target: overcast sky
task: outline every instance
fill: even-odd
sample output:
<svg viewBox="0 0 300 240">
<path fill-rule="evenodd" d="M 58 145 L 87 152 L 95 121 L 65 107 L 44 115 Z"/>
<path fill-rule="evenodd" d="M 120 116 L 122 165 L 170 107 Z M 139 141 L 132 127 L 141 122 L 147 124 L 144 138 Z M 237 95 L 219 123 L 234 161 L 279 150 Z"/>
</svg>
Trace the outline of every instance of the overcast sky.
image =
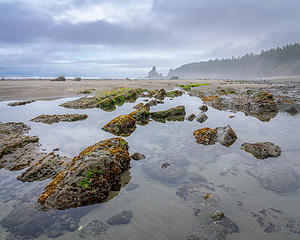
<svg viewBox="0 0 300 240">
<path fill-rule="evenodd" d="M 92 77 L 145 77 L 153 65 L 157 66 L 159 72 L 167 74 L 169 68 L 175 68 L 186 63 L 218 58 L 243 55 L 248 52 L 259 52 L 270 48 L 300 41 L 300 0 L 84 0 L 0 0 L 0 76 L 54 76 L 58 75 Z"/>
</svg>

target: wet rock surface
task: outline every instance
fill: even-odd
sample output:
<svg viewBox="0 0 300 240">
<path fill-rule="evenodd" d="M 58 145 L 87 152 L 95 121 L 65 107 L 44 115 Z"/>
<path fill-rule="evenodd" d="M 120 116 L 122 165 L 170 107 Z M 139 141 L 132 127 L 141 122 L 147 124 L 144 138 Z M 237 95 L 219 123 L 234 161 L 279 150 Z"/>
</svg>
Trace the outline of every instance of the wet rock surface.
<svg viewBox="0 0 300 240">
<path fill-rule="evenodd" d="M 194 114 L 190 114 L 186 119 L 189 121 L 193 121 L 196 117 L 196 115 Z"/>
<path fill-rule="evenodd" d="M 208 106 L 207 105 L 203 105 L 199 107 L 200 110 L 204 112 L 206 112 L 208 110 Z"/>
<path fill-rule="evenodd" d="M 185 171 L 181 168 L 174 165 L 169 164 L 167 167 L 162 167 L 162 164 L 164 164 L 164 162 L 156 161 L 158 162 L 149 162 L 142 164 L 142 170 L 147 174 L 153 178 L 160 181 L 167 182 L 176 182 L 185 176 Z"/>
<path fill-rule="evenodd" d="M 257 179 L 261 186 L 266 189 L 271 190 L 278 193 L 289 193 L 294 191 L 300 188 L 300 176 L 291 166 L 285 165 L 278 163 L 264 163 L 254 168 L 247 170 L 247 173 Z"/>
<path fill-rule="evenodd" d="M 120 182 L 121 173 L 128 169 L 130 164 L 131 159 L 129 155 L 127 142 L 121 138 L 113 138 L 107 140 L 101 141 L 92 146 L 85 149 L 77 156 L 73 158 L 72 163 L 65 169 L 58 173 L 53 180 L 46 187 L 44 193 L 40 195 L 38 202 L 46 209 L 54 208 L 59 209 L 65 209 L 88 205 L 105 200 L 113 186 Z"/>
<path fill-rule="evenodd" d="M 149 121 L 150 115 L 149 108 L 143 107 L 127 115 L 123 115 L 116 118 L 112 120 L 104 126 L 103 125 L 102 130 L 109 132 L 115 135 L 120 136 L 126 137 L 130 135 L 131 133 L 135 131 L 136 127 L 136 124 L 142 125 L 146 125 Z"/>
<path fill-rule="evenodd" d="M 155 121 L 166 123 L 164 122 L 169 121 L 184 121 L 185 114 L 186 114 L 184 106 L 176 106 L 178 107 L 171 108 L 165 111 L 161 111 L 153 112 L 150 113 L 151 118 Z"/>
<path fill-rule="evenodd" d="M 126 210 L 128 211 L 123 211 L 111 217 L 107 222 L 109 225 L 117 225 L 126 224 L 130 223 L 132 216 L 132 211 L 130 211 Z"/>
<path fill-rule="evenodd" d="M 54 115 L 48 115 L 44 114 L 31 119 L 30 121 L 36 122 L 40 122 L 48 124 L 51 124 L 61 122 L 71 122 L 83 120 L 87 119 L 88 115 L 84 114 L 72 114 Z"/>
<path fill-rule="evenodd" d="M 218 127 L 214 129 L 208 128 L 204 128 L 196 130 L 193 134 L 196 139 L 196 142 L 200 144 L 207 145 L 212 145 L 218 142 L 224 146 L 228 147 L 230 146 L 236 141 L 237 137 L 233 129 L 228 125 L 224 127 Z"/>
<path fill-rule="evenodd" d="M 18 177 L 16 178 L 19 180 L 25 182 L 41 181 L 50 178 L 54 177 L 56 174 L 66 167 L 66 164 L 69 164 L 71 160 L 72 159 L 64 156 L 60 156 L 51 152 L 37 162 L 32 163 L 30 167 L 23 173 Z"/>
<path fill-rule="evenodd" d="M 196 121 L 200 122 L 201 123 L 202 123 L 208 119 L 208 117 L 205 113 L 201 113 L 196 117 Z"/>
<path fill-rule="evenodd" d="M 255 158 L 260 159 L 264 159 L 270 157 L 276 157 L 280 156 L 281 152 L 281 151 L 280 147 L 270 142 L 258 142 L 256 143 L 243 143 L 240 148 L 241 149 L 252 154 Z"/>
<path fill-rule="evenodd" d="M 27 101 L 23 101 L 13 102 L 6 105 L 10 106 L 20 106 L 29 104 L 35 102 L 35 100 L 29 100 Z"/>
<path fill-rule="evenodd" d="M 79 99 L 71 101 L 69 101 L 60 105 L 61 106 L 68 108 L 76 109 L 99 108 L 106 111 L 111 111 L 115 109 L 116 105 L 120 105 L 124 103 L 125 102 L 135 101 L 143 91 L 143 89 L 137 88 L 118 88 L 114 89 L 102 90 L 96 96 L 88 97 L 83 97 Z"/>
<path fill-rule="evenodd" d="M 109 226 L 105 223 L 99 220 L 93 220 L 85 226 L 84 226 L 82 230 L 79 231 L 79 237 L 81 238 L 85 238 L 89 239 L 91 237 L 95 238 L 99 238 L 99 235 L 104 234 L 105 234 L 108 229 L 109 229 Z"/>
<path fill-rule="evenodd" d="M 36 136 L 25 136 L 25 134 L 31 129 L 23 123 L 9 122 L 7 123 L 0 123 L 0 166 L 1 166 L 9 170 L 18 170 L 22 169 L 26 167 L 33 161 L 38 158 L 44 156 L 38 152 L 39 145 L 38 144 L 39 138 Z"/>
<path fill-rule="evenodd" d="M 143 154 L 137 153 L 135 153 L 131 155 L 131 157 L 132 159 L 137 161 L 143 159 L 145 159 L 145 156 Z"/>
</svg>

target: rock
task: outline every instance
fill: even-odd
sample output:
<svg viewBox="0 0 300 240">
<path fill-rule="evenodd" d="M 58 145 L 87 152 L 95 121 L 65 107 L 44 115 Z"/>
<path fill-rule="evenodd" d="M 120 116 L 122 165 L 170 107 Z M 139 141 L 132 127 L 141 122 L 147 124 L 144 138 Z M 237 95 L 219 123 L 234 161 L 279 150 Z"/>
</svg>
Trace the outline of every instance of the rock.
<svg viewBox="0 0 300 240">
<path fill-rule="evenodd" d="M 166 92 L 166 96 L 170 98 L 173 98 L 181 96 L 184 92 L 180 90 L 176 90 L 172 91 Z"/>
<path fill-rule="evenodd" d="M 264 159 L 270 157 L 276 157 L 280 156 L 281 152 L 281 151 L 280 147 L 272 143 L 268 142 L 259 142 L 255 143 L 243 143 L 240 148 L 241 149 L 252 154 L 255 157 L 259 159 Z"/>
<path fill-rule="evenodd" d="M 111 217 L 107 222 L 109 225 L 117 225 L 126 224 L 130 223 L 132 216 L 132 211 L 123 211 L 119 213 Z"/>
<path fill-rule="evenodd" d="M 196 117 L 196 115 L 194 114 L 190 114 L 186 119 L 189 121 L 193 121 Z"/>
<path fill-rule="evenodd" d="M 231 127 L 229 126 L 231 125 L 228 125 L 224 127 L 218 127 L 216 128 L 217 132 L 217 141 L 224 146 L 228 147 L 230 146 L 236 141 L 237 137 L 235 133 Z"/>
<path fill-rule="evenodd" d="M 161 168 L 166 168 L 170 166 L 170 164 L 168 163 L 162 163 Z"/>
<path fill-rule="evenodd" d="M 290 108 L 286 109 L 286 113 L 287 112 L 292 115 L 297 115 L 295 114 L 299 113 L 299 111 L 296 106 L 291 106 Z"/>
<path fill-rule="evenodd" d="M 163 88 L 159 90 L 158 89 L 154 91 L 156 92 L 153 93 L 153 97 L 159 100 L 164 100 L 164 97 L 168 95 L 167 94 L 166 92 Z"/>
<path fill-rule="evenodd" d="M 0 123 L 0 167 L 15 171 L 16 170 L 20 170 L 28 166 L 32 162 L 44 156 L 43 154 L 39 152 L 39 143 L 38 145 L 39 138 L 36 136 L 24 136 L 29 130 L 30 128 L 23 123 L 9 122 L 7 123 Z"/>
<path fill-rule="evenodd" d="M 150 115 L 149 108 L 145 107 L 141 108 L 139 108 L 139 109 L 129 114 L 129 116 L 136 120 L 136 123 L 140 125 L 145 125 L 149 123 Z"/>
<path fill-rule="evenodd" d="M 211 145 L 215 144 L 217 137 L 217 133 L 216 129 L 206 128 L 202 128 L 202 129 L 195 130 L 193 134 L 196 139 L 196 142 L 205 145 Z"/>
<path fill-rule="evenodd" d="M 133 105 L 133 109 L 138 109 L 143 107 L 145 105 L 142 103 L 140 103 L 138 104 L 134 106 Z"/>
<path fill-rule="evenodd" d="M 300 188 L 300 176 L 292 167 L 285 165 L 277 163 L 264 163 L 252 169 L 247 170 L 247 173 L 257 179 L 263 188 L 279 193 L 289 193 L 294 191 Z"/>
<path fill-rule="evenodd" d="M 30 120 L 30 121 L 37 122 L 42 122 L 47 124 L 51 124 L 61 122 L 71 122 L 83 120 L 87 119 L 88 115 L 84 114 L 72 114 L 54 115 L 49 115 L 43 114 L 41 115 Z"/>
<path fill-rule="evenodd" d="M 60 76 L 56 78 L 49 81 L 66 81 L 66 78 L 64 76 Z"/>
<path fill-rule="evenodd" d="M 221 219 L 216 222 L 216 224 L 222 226 L 227 236 L 228 233 L 229 234 L 238 233 L 239 231 L 239 226 L 232 221 L 232 220 L 227 217 L 223 215 L 223 217 L 221 217 Z"/>
<path fill-rule="evenodd" d="M 185 172 L 183 169 L 173 165 L 169 165 L 168 167 L 161 167 L 163 163 L 164 162 L 157 161 L 159 162 L 147 162 L 141 165 L 143 171 L 150 176 L 155 179 L 161 181 L 165 182 L 169 182 L 173 183 L 176 182 L 185 176 L 186 173 Z"/>
<path fill-rule="evenodd" d="M 160 122 L 173 121 L 184 121 L 185 114 L 186 114 L 184 106 L 179 106 L 175 107 L 165 111 L 151 112 L 150 115 L 153 120 Z"/>
<path fill-rule="evenodd" d="M 35 100 L 29 100 L 27 101 L 13 102 L 6 105 L 11 106 L 19 106 L 29 104 L 35 102 Z"/>
<path fill-rule="evenodd" d="M 80 90 L 77 94 L 91 94 L 93 90 L 96 90 L 94 89 L 82 89 L 84 90 Z"/>
<path fill-rule="evenodd" d="M 112 120 L 104 126 L 103 125 L 102 130 L 106 131 L 118 136 L 122 136 L 126 137 L 130 135 L 136 128 L 136 123 L 142 125 L 146 125 L 149 121 L 150 115 L 149 108 L 143 107 L 127 115 L 123 115 L 116 118 Z"/>
<path fill-rule="evenodd" d="M 208 110 L 208 106 L 207 105 L 203 105 L 199 107 L 200 110 L 204 112 L 206 112 Z"/>
<path fill-rule="evenodd" d="M 29 168 L 18 177 L 16 178 L 19 180 L 25 182 L 41 181 L 55 176 L 56 174 L 64 168 L 67 163 L 70 163 L 70 158 L 66 157 L 62 157 L 51 152 L 37 162 L 32 164 Z"/>
<path fill-rule="evenodd" d="M 84 238 L 90 238 L 91 236 L 95 238 L 98 238 L 100 234 L 105 234 L 109 227 L 108 225 L 99 220 L 94 220 L 90 222 L 89 222 L 83 229 L 79 231 L 79 237 Z"/>
<path fill-rule="evenodd" d="M 218 210 L 217 210 L 212 217 L 214 220 L 214 221 L 218 221 L 222 219 L 224 217 L 224 213 Z"/>
<path fill-rule="evenodd" d="M 131 157 L 132 159 L 137 161 L 143 159 L 145 159 L 145 156 L 143 154 L 137 153 L 135 153 L 131 155 Z"/>
<path fill-rule="evenodd" d="M 120 182 L 121 173 L 127 170 L 130 166 L 130 161 L 131 159 L 128 152 L 128 144 L 123 138 L 112 138 L 107 140 L 101 141 L 92 146 L 85 149 L 77 156 L 73 158 L 72 163 L 56 175 L 52 182 L 49 183 L 46 187 L 44 193 L 39 196 L 38 201 L 44 208 L 48 209 L 52 208 L 61 209 L 76 208 L 74 207 L 84 206 L 103 201 L 107 198 L 112 187 Z"/>
<path fill-rule="evenodd" d="M 81 81 L 82 80 L 81 77 L 77 77 L 73 79 L 71 80 L 73 81 Z"/>
<path fill-rule="evenodd" d="M 207 115 L 203 113 L 201 113 L 197 116 L 196 121 L 197 121 L 201 123 L 202 123 L 208 119 Z"/>
<path fill-rule="evenodd" d="M 236 141 L 237 137 L 230 125 L 228 125 L 224 127 L 218 127 L 214 129 L 208 128 L 204 128 L 196 130 L 193 134 L 196 139 L 196 142 L 205 145 L 212 145 L 218 142 L 224 146 L 228 147 L 234 143 Z"/>
<path fill-rule="evenodd" d="M 153 66 L 152 70 L 148 73 L 148 77 L 146 78 L 154 79 L 163 78 L 162 74 L 159 74 L 157 71 L 155 66 Z"/>
<path fill-rule="evenodd" d="M 103 125 L 102 130 L 109 132 L 115 135 L 120 136 L 126 137 L 130 135 L 131 133 L 135 131 L 136 127 L 136 123 L 135 119 L 128 115 L 122 115 L 112 120 L 104 126 Z"/>
<path fill-rule="evenodd" d="M 95 96 L 89 97 L 83 97 L 79 99 L 75 100 L 69 101 L 60 105 L 61 106 L 67 108 L 77 109 L 100 108 L 103 110 L 107 111 L 111 111 L 115 109 L 116 105 L 120 105 L 124 103 L 125 102 L 135 101 L 140 95 L 143 91 L 143 89 L 139 88 L 118 88 L 114 89 L 102 90 Z"/>
</svg>

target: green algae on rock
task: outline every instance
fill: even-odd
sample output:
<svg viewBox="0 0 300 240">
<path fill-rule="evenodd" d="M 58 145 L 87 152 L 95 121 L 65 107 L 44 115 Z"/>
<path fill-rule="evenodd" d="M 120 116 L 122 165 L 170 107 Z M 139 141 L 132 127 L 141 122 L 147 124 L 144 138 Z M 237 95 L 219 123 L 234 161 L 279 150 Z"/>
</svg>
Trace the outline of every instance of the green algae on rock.
<svg viewBox="0 0 300 240">
<path fill-rule="evenodd" d="M 60 105 L 61 106 L 67 108 L 78 109 L 99 108 L 103 110 L 108 111 L 114 110 L 116 105 L 121 104 L 125 102 L 135 101 L 144 90 L 140 88 L 115 88 L 117 89 L 113 89 L 103 90 L 99 91 L 97 95 L 90 97 L 83 97 L 79 99 L 71 101 L 69 101 Z"/>
<path fill-rule="evenodd" d="M 87 119 L 88 115 L 84 114 L 73 114 L 51 115 L 42 114 L 42 115 L 36 117 L 30 120 L 30 121 L 37 122 L 42 122 L 47 124 L 51 124 L 61 122 L 71 122 L 83 120 Z"/>
<path fill-rule="evenodd" d="M 167 110 L 163 111 L 152 112 L 150 113 L 151 117 L 154 121 L 162 122 L 164 123 L 167 121 L 184 121 L 185 115 L 186 114 L 184 106 L 176 106 L 178 107 L 171 108 Z"/>
<path fill-rule="evenodd" d="M 47 209 L 52 208 L 61 209 L 65 209 L 88 205 L 105 200 L 114 186 L 119 183 L 121 174 L 129 168 L 131 159 L 129 155 L 127 142 L 121 138 L 112 138 L 107 140 L 101 141 L 82 151 L 78 156 L 74 157 L 70 165 L 56 175 L 52 182 L 47 185 L 43 194 L 39 197 L 38 202 Z"/>
</svg>

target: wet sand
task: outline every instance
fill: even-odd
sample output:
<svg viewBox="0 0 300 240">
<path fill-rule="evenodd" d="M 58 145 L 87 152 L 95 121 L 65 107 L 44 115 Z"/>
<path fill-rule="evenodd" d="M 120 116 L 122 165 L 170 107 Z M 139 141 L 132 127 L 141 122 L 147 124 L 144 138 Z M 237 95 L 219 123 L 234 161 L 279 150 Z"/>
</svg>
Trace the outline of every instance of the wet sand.
<svg viewBox="0 0 300 240">
<path fill-rule="evenodd" d="M 98 90 L 103 89 L 107 89 L 121 87 L 128 87 L 132 88 L 137 87 L 151 89 L 164 88 L 167 90 L 173 89 L 178 84 L 201 83 L 208 83 L 212 85 L 208 86 L 201 86 L 204 88 L 213 88 L 223 86 L 221 87 L 244 88 L 248 87 L 257 88 L 266 87 L 266 84 L 258 84 L 240 83 L 236 82 L 232 83 L 228 83 L 228 81 L 220 80 L 197 80 L 193 79 L 183 80 L 154 80 L 150 79 L 128 80 L 125 79 L 121 80 L 84 80 L 76 82 L 76 81 L 67 80 L 62 82 L 45 80 L 0 80 L 0 101 L 17 100 L 25 100 L 30 99 L 41 100 L 54 99 L 64 97 L 70 97 L 79 96 L 78 91 L 85 89 L 94 89 Z"/>
</svg>

